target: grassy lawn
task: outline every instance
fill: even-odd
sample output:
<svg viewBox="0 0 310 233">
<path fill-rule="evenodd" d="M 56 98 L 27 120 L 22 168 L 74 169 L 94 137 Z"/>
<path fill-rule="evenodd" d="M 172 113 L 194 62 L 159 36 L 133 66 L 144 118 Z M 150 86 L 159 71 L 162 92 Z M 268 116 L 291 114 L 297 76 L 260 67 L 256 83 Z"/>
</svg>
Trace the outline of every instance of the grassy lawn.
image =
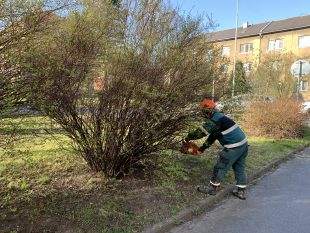
<svg viewBox="0 0 310 233">
<path fill-rule="evenodd" d="M 123 180 L 106 179 L 102 174 L 95 174 L 90 171 L 83 160 L 75 154 L 69 144 L 69 140 L 58 130 L 54 130 L 52 135 L 46 134 L 45 129 L 49 128 L 49 122 L 46 118 L 38 117 L 30 117 L 21 121 L 17 119 L 2 120 L 0 124 L 0 138 L 4 147 L 0 149 L 0 232 L 64 232 L 68 230 L 72 232 L 139 232 L 145 227 L 177 214 L 181 209 L 199 200 L 203 200 L 204 196 L 194 191 L 196 185 L 208 181 L 219 146 L 214 146 L 202 157 L 185 156 L 176 151 L 167 151 L 162 154 L 160 166 L 152 176 L 138 179 L 130 177 Z M 263 166 L 297 149 L 310 143 L 310 132 L 307 128 L 304 139 L 276 140 L 261 138 L 250 138 L 250 151 L 247 163 L 248 173 L 252 173 Z M 225 182 L 233 181 L 233 177 L 231 172 Z M 19 122 L 19 127 L 15 129 L 12 122 Z"/>
</svg>

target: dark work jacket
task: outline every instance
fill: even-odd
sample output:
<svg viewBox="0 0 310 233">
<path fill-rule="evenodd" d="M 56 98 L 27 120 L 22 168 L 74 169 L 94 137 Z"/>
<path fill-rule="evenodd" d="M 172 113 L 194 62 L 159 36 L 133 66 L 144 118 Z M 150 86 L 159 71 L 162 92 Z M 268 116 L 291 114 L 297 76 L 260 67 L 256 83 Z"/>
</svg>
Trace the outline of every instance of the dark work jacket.
<svg viewBox="0 0 310 233">
<path fill-rule="evenodd" d="M 216 111 L 212 113 L 211 118 L 205 118 L 205 121 L 200 128 L 198 128 L 194 131 L 190 132 L 186 138 L 186 140 L 196 140 L 204 137 L 209 135 L 206 141 L 202 147 L 205 149 L 212 145 L 216 139 L 221 145 L 226 148 L 233 148 L 238 147 L 248 142 L 244 133 L 238 125 L 231 119 L 223 114 Z"/>
</svg>

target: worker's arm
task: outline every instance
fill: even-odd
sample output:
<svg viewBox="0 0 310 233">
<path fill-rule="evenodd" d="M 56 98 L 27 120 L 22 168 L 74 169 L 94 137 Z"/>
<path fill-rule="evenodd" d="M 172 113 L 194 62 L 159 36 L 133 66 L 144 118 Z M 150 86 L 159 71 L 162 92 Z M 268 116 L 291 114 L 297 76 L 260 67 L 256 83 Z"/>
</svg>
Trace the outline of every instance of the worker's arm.
<svg viewBox="0 0 310 233">
<path fill-rule="evenodd" d="M 202 129 L 198 128 L 197 129 L 189 133 L 185 139 L 185 141 L 196 140 L 203 138 L 204 137 L 208 135 L 204 132 L 203 131 Z"/>
<path fill-rule="evenodd" d="M 199 151 L 202 152 L 203 152 L 212 145 L 215 141 L 216 140 L 222 136 L 219 126 L 213 123 L 208 125 L 208 132 L 210 132 L 208 137 L 201 147 L 200 147 Z"/>
</svg>

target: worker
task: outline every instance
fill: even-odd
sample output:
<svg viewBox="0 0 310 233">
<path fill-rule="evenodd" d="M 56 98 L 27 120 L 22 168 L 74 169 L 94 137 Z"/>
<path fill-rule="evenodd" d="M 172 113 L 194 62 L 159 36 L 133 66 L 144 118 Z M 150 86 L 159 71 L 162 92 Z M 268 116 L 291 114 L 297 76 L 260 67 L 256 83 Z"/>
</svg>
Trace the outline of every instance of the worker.
<svg viewBox="0 0 310 233">
<path fill-rule="evenodd" d="M 201 112 L 205 121 L 201 127 L 189 133 L 185 139 L 186 143 L 192 140 L 196 140 L 208 136 L 206 140 L 199 149 L 199 153 L 203 153 L 208 148 L 217 140 L 223 147 L 219 154 L 218 159 L 213 169 L 213 173 L 208 186 L 200 186 L 196 189 L 200 192 L 211 195 L 215 195 L 218 191 L 221 183 L 227 172 L 232 167 L 235 175 L 236 183 L 236 187 L 233 191 L 234 195 L 243 200 L 246 200 L 246 183 L 245 164 L 248 151 L 248 145 L 246 136 L 239 126 L 230 118 L 217 110 L 215 101 L 210 97 L 205 97 L 200 104 Z"/>
</svg>

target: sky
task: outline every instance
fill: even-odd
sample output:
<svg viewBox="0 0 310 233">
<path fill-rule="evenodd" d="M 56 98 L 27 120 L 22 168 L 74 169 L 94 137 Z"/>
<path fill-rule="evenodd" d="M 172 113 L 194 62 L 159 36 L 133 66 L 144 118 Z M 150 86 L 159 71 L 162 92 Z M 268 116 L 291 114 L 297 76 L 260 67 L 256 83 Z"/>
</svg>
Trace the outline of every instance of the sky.
<svg viewBox="0 0 310 233">
<path fill-rule="evenodd" d="M 252 24 L 268 21 L 288 18 L 297 16 L 310 15 L 310 0 L 239 0 L 239 25 L 247 21 Z M 221 30 L 235 27 L 236 0 L 170 0 L 172 5 L 179 8 L 183 13 L 188 12 L 192 15 L 198 15 L 205 14 L 212 15 L 213 19 L 218 26 L 215 30 Z"/>
</svg>

